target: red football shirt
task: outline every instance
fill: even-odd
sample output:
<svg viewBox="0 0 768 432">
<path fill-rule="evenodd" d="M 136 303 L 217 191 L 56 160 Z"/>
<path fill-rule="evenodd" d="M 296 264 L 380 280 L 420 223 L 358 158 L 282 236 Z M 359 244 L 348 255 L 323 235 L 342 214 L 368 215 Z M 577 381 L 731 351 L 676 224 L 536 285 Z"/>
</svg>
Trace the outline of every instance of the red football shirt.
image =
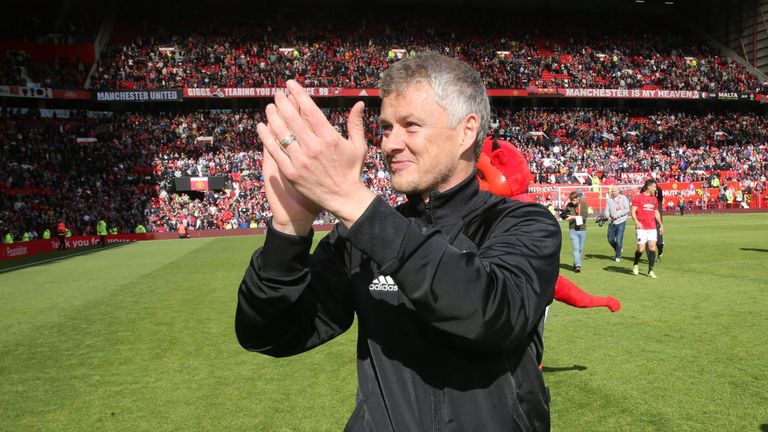
<svg viewBox="0 0 768 432">
<path fill-rule="evenodd" d="M 658 202 L 656 197 L 647 195 L 643 193 L 639 193 L 634 199 L 632 205 L 633 207 L 637 207 L 637 219 L 642 226 L 642 229 L 656 229 L 655 212 L 658 208 Z"/>
</svg>

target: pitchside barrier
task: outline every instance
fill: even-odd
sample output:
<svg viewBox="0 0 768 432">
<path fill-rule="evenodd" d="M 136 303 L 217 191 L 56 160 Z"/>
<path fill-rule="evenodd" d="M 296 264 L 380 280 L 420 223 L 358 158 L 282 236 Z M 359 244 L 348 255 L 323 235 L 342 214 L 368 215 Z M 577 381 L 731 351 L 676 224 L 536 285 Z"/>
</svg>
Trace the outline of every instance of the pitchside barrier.
<svg viewBox="0 0 768 432">
<path fill-rule="evenodd" d="M 58 237 L 46 240 L 39 240 L 23 242 L 16 242 L 12 244 L 0 244 L 0 261 L 17 258 L 33 256 L 39 254 L 58 250 L 59 242 Z M 106 244 L 122 243 L 138 241 L 180 239 L 177 232 L 158 232 L 145 234 L 126 234 L 106 235 Z M 189 238 L 202 238 L 264 234 L 265 228 L 234 229 L 228 230 L 206 230 L 202 231 L 188 230 Z M 87 236 L 74 236 L 66 238 L 67 249 L 93 246 L 100 243 L 100 237 L 93 235 Z M 330 231 L 334 225 L 314 225 L 313 230 L 318 231 Z"/>
<path fill-rule="evenodd" d="M 562 185 L 533 185 L 529 190 L 529 194 L 533 196 L 534 200 L 545 205 L 551 204 L 557 209 L 562 209 L 570 202 L 569 195 L 575 191 L 580 193 L 583 201 L 588 205 L 590 214 L 602 213 L 606 206 L 606 202 L 608 198 L 609 185 L 592 186 L 584 185 Z M 617 187 L 621 193 L 629 198 L 630 204 L 639 191 L 642 185 L 636 184 L 623 184 L 619 185 L 612 185 Z"/>
<path fill-rule="evenodd" d="M 678 207 L 680 200 L 684 201 L 687 213 L 706 212 L 741 212 L 764 211 L 768 206 L 768 194 L 752 194 L 748 196 L 742 193 L 742 202 L 733 199 L 730 203 L 723 203 L 718 201 L 721 191 L 717 188 L 702 188 L 701 182 L 681 182 L 677 183 L 660 183 L 664 196 L 663 213 L 672 214 Z M 639 192 L 641 184 L 632 184 L 602 185 L 596 186 L 582 185 L 531 184 L 528 193 L 536 201 L 545 205 L 551 204 L 558 209 L 564 208 L 569 201 L 569 194 L 574 191 L 580 192 L 592 215 L 602 214 L 606 206 L 609 186 L 616 186 L 631 202 Z M 0 245 L 0 260 L 32 256 L 42 253 L 58 250 L 59 239 L 54 238 L 47 240 L 41 240 Z M 106 239 L 107 244 L 149 240 L 179 239 L 178 233 L 173 232 L 144 234 L 126 234 L 108 235 Z M 189 238 L 232 236 L 263 234 L 265 228 L 251 228 L 247 229 L 189 231 Z M 66 239 L 68 249 L 96 245 L 100 240 L 99 236 L 73 236 Z M 313 226 L 315 231 L 327 231 L 332 229 L 332 225 Z"/>
<path fill-rule="evenodd" d="M 548 195 L 557 208 L 560 202 L 564 206 L 568 201 L 568 196 L 572 190 L 582 191 L 586 197 L 591 214 L 598 214 L 603 211 L 607 194 L 608 186 L 601 186 L 602 190 L 598 192 L 591 192 L 587 186 L 553 186 L 545 192 L 529 192 L 537 201 L 544 204 Z M 23 242 L 16 242 L 12 244 L 0 244 L 0 261 L 33 256 L 39 254 L 58 250 L 59 241 L 57 237 L 52 239 Z M 752 199 L 753 204 L 750 208 L 725 206 L 719 207 L 686 209 L 686 214 L 712 213 L 743 213 L 764 212 L 768 210 L 768 195 L 762 195 L 755 194 Z M 156 232 L 145 234 L 126 234 L 108 235 L 106 239 L 106 244 L 134 242 L 135 241 L 180 239 L 177 232 Z M 265 228 L 206 230 L 201 231 L 189 230 L 187 238 L 207 238 L 233 236 L 257 235 L 264 234 Z M 100 236 L 74 236 L 66 238 L 67 249 L 93 246 L 100 243 Z M 639 189 L 638 185 L 619 185 L 620 189 L 625 187 L 629 190 L 624 192 L 627 196 L 634 197 Z M 334 225 L 313 225 L 313 230 L 317 232 L 333 230 Z M 756 201 L 763 204 L 755 205 Z"/>
<path fill-rule="evenodd" d="M 738 202 L 736 198 L 736 190 L 730 204 L 717 202 L 721 192 L 719 188 L 702 188 L 701 182 L 680 182 L 678 183 L 659 183 L 664 197 L 663 211 L 667 213 L 673 212 L 678 206 L 682 199 L 689 211 L 688 207 L 699 210 L 733 208 L 754 209 L 762 209 L 768 207 L 768 194 L 752 194 L 748 197 L 742 193 L 742 201 Z M 590 210 L 590 214 L 601 214 L 605 209 L 610 186 L 614 186 L 629 199 L 630 203 L 639 192 L 642 184 L 620 184 L 610 185 L 604 184 L 596 186 L 582 185 L 532 184 L 529 190 L 529 194 L 537 202 L 547 205 L 549 200 L 555 208 L 560 209 L 568 205 L 570 192 L 579 191 L 582 196 L 582 200 L 586 202 Z"/>
<path fill-rule="evenodd" d="M 0 260 L 33 256 L 42 253 L 59 250 L 59 238 L 51 238 L 51 239 L 20 242 L 0 245 Z M 87 236 L 72 236 L 66 238 L 66 245 L 67 249 L 84 247 L 96 245 L 100 243 L 100 237 L 95 235 Z M 108 244 L 132 242 L 151 239 L 154 237 L 150 234 L 116 234 L 106 236 L 106 243 Z"/>
</svg>

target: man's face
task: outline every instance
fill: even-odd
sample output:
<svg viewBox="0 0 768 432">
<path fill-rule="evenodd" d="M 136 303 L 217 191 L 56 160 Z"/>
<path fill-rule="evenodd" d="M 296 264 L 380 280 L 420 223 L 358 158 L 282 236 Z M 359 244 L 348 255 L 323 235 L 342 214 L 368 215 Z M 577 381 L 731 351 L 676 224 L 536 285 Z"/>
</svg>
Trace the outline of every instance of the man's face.
<svg viewBox="0 0 768 432">
<path fill-rule="evenodd" d="M 465 120 L 452 129 L 447 111 L 435 103 L 435 93 L 428 84 L 417 83 L 409 86 L 403 93 L 391 95 L 383 99 L 379 121 L 383 135 L 381 146 L 390 172 L 392 187 L 397 192 L 408 194 L 424 194 L 434 191 L 444 191 L 456 185 L 468 176 L 474 164 L 471 154 L 462 161 L 461 158 L 467 147 L 463 138 Z"/>
<path fill-rule="evenodd" d="M 618 194 L 618 189 L 616 188 L 611 188 L 610 191 L 610 196 L 612 197 L 616 197 Z"/>
<path fill-rule="evenodd" d="M 652 183 L 648 186 L 648 190 L 650 194 L 651 195 L 655 195 L 657 188 L 657 187 L 656 183 Z"/>
</svg>

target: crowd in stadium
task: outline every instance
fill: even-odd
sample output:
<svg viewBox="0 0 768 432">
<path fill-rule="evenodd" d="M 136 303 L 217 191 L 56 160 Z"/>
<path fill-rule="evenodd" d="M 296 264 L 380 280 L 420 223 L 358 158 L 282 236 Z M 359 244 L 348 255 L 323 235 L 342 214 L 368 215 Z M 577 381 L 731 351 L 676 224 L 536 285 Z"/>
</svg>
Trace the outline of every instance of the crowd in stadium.
<svg viewBox="0 0 768 432">
<path fill-rule="evenodd" d="M 151 232 L 175 230 L 180 222 L 197 229 L 224 229 L 263 225 L 270 214 L 261 186 L 261 152 L 254 125 L 263 118 L 260 110 L 145 114 L 131 113 L 107 115 L 80 111 L 63 118 L 43 118 L 34 110 L 22 114 L 3 109 L 0 115 L 0 156 L 2 172 L 0 218 L 18 239 L 25 230 L 39 233 L 63 217 L 76 234 L 93 232 L 96 220 L 104 218 L 121 232 L 129 232 L 142 223 Z M 708 171 L 733 171 L 738 175 L 723 181 L 750 181 L 759 193 L 764 186 L 768 169 L 768 146 L 765 141 L 768 119 L 756 114 L 694 114 L 666 111 L 643 114 L 591 109 L 499 109 L 494 113 L 493 134 L 516 143 L 528 158 L 538 183 L 577 183 L 576 173 L 585 172 L 603 179 L 619 178 L 622 172 L 652 172 L 659 180 L 708 181 Z M 404 199 L 391 191 L 384 161 L 377 147 L 376 109 L 366 111 L 370 147 L 363 174 L 365 183 L 395 206 Z M 172 179 L 182 176 L 202 176 L 223 175 L 230 179 L 223 190 L 187 193 L 174 191 Z M 328 115 L 340 131 L 345 131 L 345 110 L 330 110 Z M 318 223 L 333 221 L 331 215 L 322 215 Z"/>
<path fill-rule="evenodd" d="M 489 88 L 565 87 L 578 88 L 648 88 L 755 93 L 765 92 L 763 86 L 745 67 L 731 59 L 719 56 L 713 49 L 673 34 L 661 33 L 635 23 L 611 23 L 617 32 L 586 30 L 579 18 L 557 24 L 557 36 L 551 36 L 538 21 L 511 25 L 506 17 L 477 17 L 477 21 L 462 21 L 463 32 L 452 22 L 435 22 L 434 17 L 410 16 L 401 20 L 389 20 L 386 24 L 370 19 L 353 32 L 336 17 L 327 21 L 337 25 L 315 26 L 315 20 L 294 20 L 288 32 L 273 31 L 269 26 L 250 23 L 222 28 L 185 28 L 141 36 L 110 47 L 102 58 L 93 81 L 95 88 L 245 87 L 277 87 L 290 78 L 313 87 L 375 87 L 382 71 L 399 57 L 427 49 L 461 57 L 482 74 Z M 478 41 L 466 27 L 476 27 L 485 37 Z M 253 28 L 265 28 L 263 33 Z"/>
<path fill-rule="evenodd" d="M 735 92 L 749 94 L 765 94 L 768 88 L 742 65 L 705 44 L 673 32 L 663 32 L 630 16 L 613 17 L 609 20 L 573 14 L 543 17 L 485 11 L 472 17 L 436 16 L 430 12 L 411 11 L 401 16 L 391 10 L 386 21 L 368 12 L 353 10 L 319 10 L 300 16 L 234 17 L 224 25 L 216 25 L 194 18 L 179 23 L 169 22 L 157 17 L 142 17 L 145 26 L 133 23 L 116 26 L 111 42 L 103 52 L 90 82 L 91 89 L 138 89 L 196 87 L 281 87 L 289 77 L 311 87 L 373 88 L 377 85 L 381 72 L 400 57 L 424 50 L 433 50 L 462 58 L 482 74 L 488 88 L 590 88 L 699 90 L 707 92 Z M 49 62 L 32 61 L 21 52 L 0 61 L 0 85 L 19 85 L 33 83 L 55 88 L 83 88 L 91 66 L 64 58 Z M 79 41 L 94 37 L 95 18 L 76 24 L 70 23 L 55 34 L 66 41 Z M 602 23 L 598 26 L 583 25 L 596 20 Z M 20 28 L 18 38 L 24 39 L 25 33 Z M 350 29 L 348 22 L 360 22 Z M 317 27 L 318 19 L 326 24 Z"/>
<path fill-rule="evenodd" d="M 650 88 L 737 92 L 754 94 L 765 93 L 766 88 L 738 62 L 718 55 L 713 49 L 672 32 L 661 33 L 628 17 L 604 22 L 599 28 L 582 24 L 594 18 L 574 14 L 548 17 L 512 16 L 485 12 L 471 18 L 411 11 L 403 16 L 393 11 L 385 21 L 368 12 L 344 9 L 312 13 L 313 20 L 290 15 L 265 18 L 237 18 L 222 26 L 195 19 L 171 23 L 150 17 L 143 24 L 154 32 L 135 24 L 117 25 L 111 43 L 102 55 L 91 84 L 93 88 L 276 87 L 293 78 L 310 87 L 377 87 L 381 72 L 397 59 L 427 49 L 461 57 L 482 74 L 489 88 Z M 254 125 L 263 118 L 260 110 L 153 114 L 72 112 L 69 117 L 43 117 L 37 112 L 19 113 L 4 109 L 0 117 L 1 221 L 18 237 L 27 230 L 34 235 L 64 218 L 76 233 L 92 233 L 98 218 L 126 233 L 143 223 L 149 231 L 174 231 L 180 223 L 196 229 L 222 229 L 261 225 L 271 215 L 261 188 L 261 152 Z M 576 183 L 580 172 L 608 181 L 628 172 L 652 172 L 661 181 L 708 181 L 710 171 L 736 172 L 734 180 L 755 182 L 760 188 L 765 182 L 768 120 L 757 114 L 696 114 L 659 110 L 648 114 L 606 109 L 497 109 L 494 115 L 492 133 L 517 144 L 528 158 L 537 183 Z M 42 62 L 19 50 L 0 60 L 0 85 L 26 85 L 33 83 L 52 88 L 83 88 L 90 66 L 64 57 Z M 38 21 L 24 25 L 7 23 L 0 29 L 0 38 L 37 43 L 76 43 L 94 41 L 102 16 L 91 12 L 55 21 L 41 13 Z M 387 172 L 377 142 L 376 111 L 367 112 L 369 152 L 363 173 L 364 182 L 393 205 L 403 200 L 391 191 Z M 175 177 L 221 175 L 229 179 L 224 190 L 190 193 L 174 191 Z M 327 111 L 339 131 L 345 130 L 344 109 Z M 321 215 L 317 223 L 333 221 L 331 215 Z M 361 23 L 350 31 L 349 20 Z"/>
<path fill-rule="evenodd" d="M 497 117 L 496 132 L 498 136 L 516 143 L 526 155 L 538 183 L 575 183 L 574 172 L 585 172 L 606 179 L 610 177 L 617 178 L 623 172 L 655 172 L 659 181 L 707 181 L 709 171 L 739 171 L 740 180 L 764 180 L 766 172 L 766 156 L 768 152 L 768 120 L 762 115 L 733 113 L 719 114 L 710 113 L 698 114 L 666 111 L 643 114 L 607 109 L 532 109 L 517 111 L 499 111 Z"/>
<path fill-rule="evenodd" d="M 56 53 L 49 58 L 43 59 L 34 57 L 27 47 L 51 47 L 82 44 L 93 45 L 103 20 L 103 4 L 90 1 L 53 3 L 42 0 L 31 0 L 23 2 L 17 2 L 4 9 L 4 18 L 0 24 L 0 43 L 10 43 L 12 47 L 8 52 L 0 52 L 0 85 L 20 86 L 37 85 L 47 88 L 66 89 L 82 89 L 84 85 L 91 66 L 67 54 Z"/>
<path fill-rule="evenodd" d="M 135 130 L 127 125 L 88 117 L 84 112 L 75 113 L 68 119 L 42 119 L 34 113 L 12 114 L 3 110 L 0 120 L 0 158 L 3 175 L 0 187 L 3 191 L 0 221 L 19 238 L 24 230 L 39 234 L 64 218 L 77 234 L 93 231 L 98 218 L 108 219 L 111 225 L 126 229 L 141 221 L 146 193 L 152 188 L 150 179 L 140 174 L 141 163 L 148 155 L 147 148 L 137 142 L 131 142 Z M 87 139 L 97 137 L 95 142 Z"/>
<path fill-rule="evenodd" d="M 263 225 L 270 212 L 261 188 L 261 151 L 256 141 L 255 124 L 262 119 L 258 111 L 218 113 L 207 111 L 163 115 L 115 114 L 103 117 L 95 117 L 85 112 L 75 112 L 70 118 L 41 118 L 39 114 L 31 111 L 24 114 L 3 110 L 0 116 L 0 151 L 4 176 L 0 185 L 3 195 L 0 218 L 6 225 L 0 229 L 12 231 L 17 239 L 26 230 L 34 236 L 64 218 L 76 234 L 93 233 L 97 220 L 104 219 L 124 233 L 143 223 L 150 232 L 175 230 L 180 222 L 198 229 L 225 229 Z M 399 199 L 391 191 L 380 152 L 371 145 L 363 175 L 367 185 L 394 205 Z M 225 189 L 203 193 L 176 193 L 173 188 L 173 179 L 182 176 L 204 176 L 223 175 L 230 179 Z M 339 111 L 331 113 L 332 120 L 342 129 L 345 117 Z M 330 215 L 322 215 L 318 223 L 331 221 Z"/>
</svg>

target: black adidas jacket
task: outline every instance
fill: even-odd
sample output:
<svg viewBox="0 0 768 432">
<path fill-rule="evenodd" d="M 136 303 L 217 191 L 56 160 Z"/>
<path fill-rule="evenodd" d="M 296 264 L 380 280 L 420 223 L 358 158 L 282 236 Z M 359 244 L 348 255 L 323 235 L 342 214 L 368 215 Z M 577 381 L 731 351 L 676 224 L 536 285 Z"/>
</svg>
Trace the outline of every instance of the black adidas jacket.
<svg viewBox="0 0 768 432">
<path fill-rule="evenodd" d="M 542 337 L 537 330 L 547 305 L 551 303 L 559 267 L 561 232 L 555 219 L 542 205 L 508 200 L 479 190 L 474 174 L 452 190 L 431 195 L 429 204 L 414 196 L 396 210 L 377 197 L 349 231 L 339 223 L 310 256 L 312 234 L 306 237 L 285 235 L 269 228 L 263 249 L 256 250 L 240 286 L 236 318 L 236 335 L 244 348 L 277 357 L 298 354 L 326 342 L 349 329 L 357 312 L 359 331 L 357 353 L 359 386 L 356 407 L 347 425 L 348 431 L 549 431 L 549 405 L 543 378 L 536 361 Z"/>
</svg>

